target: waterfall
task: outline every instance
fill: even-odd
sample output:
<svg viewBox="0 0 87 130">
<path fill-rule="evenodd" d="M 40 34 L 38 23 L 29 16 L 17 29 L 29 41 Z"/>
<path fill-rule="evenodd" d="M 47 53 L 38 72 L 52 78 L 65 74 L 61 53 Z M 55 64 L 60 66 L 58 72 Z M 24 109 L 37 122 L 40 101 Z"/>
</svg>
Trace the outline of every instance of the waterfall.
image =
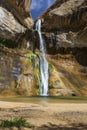
<svg viewBox="0 0 87 130">
<path fill-rule="evenodd" d="M 44 55 L 46 52 L 46 50 L 43 38 L 41 32 L 41 20 L 39 18 L 38 21 L 36 23 L 36 30 L 38 31 L 40 42 L 40 50 Z"/>
<path fill-rule="evenodd" d="M 44 56 L 43 54 L 39 56 L 40 60 L 40 68 L 41 78 L 40 91 L 41 96 L 47 96 L 48 94 L 48 63 L 46 59 L 45 54 Z"/>
<path fill-rule="evenodd" d="M 36 30 L 38 31 L 40 42 L 40 50 L 42 54 L 39 55 L 40 63 L 40 70 L 41 78 L 40 91 L 40 95 L 43 96 L 47 96 L 48 94 L 48 80 L 49 76 L 48 71 L 48 62 L 47 62 L 45 54 L 46 54 L 46 50 L 43 38 L 41 32 L 41 21 L 39 18 L 36 24 Z"/>
<path fill-rule="evenodd" d="M 29 49 L 30 45 L 29 41 L 27 41 L 26 49 Z"/>
</svg>

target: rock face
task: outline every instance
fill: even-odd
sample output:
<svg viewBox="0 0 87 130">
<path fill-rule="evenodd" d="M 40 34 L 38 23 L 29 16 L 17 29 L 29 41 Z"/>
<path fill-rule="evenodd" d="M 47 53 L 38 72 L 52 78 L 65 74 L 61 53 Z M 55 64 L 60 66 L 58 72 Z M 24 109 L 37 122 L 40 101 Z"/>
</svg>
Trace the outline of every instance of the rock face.
<svg viewBox="0 0 87 130">
<path fill-rule="evenodd" d="M 47 53 L 46 57 L 48 61 L 49 65 L 49 88 L 48 95 L 55 96 L 76 96 L 87 95 L 87 58 L 87 21 L 86 17 L 87 13 L 87 0 L 58 0 L 40 17 L 42 20 L 42 34 L 44 38 L 46 45 L 47 49 Z M 16 40 L 23 34 L 22 38 L 19 44 L 19 48 L 12 49 L 10 43 L 10 48 L 5 47 L 4 45 L 8 46 L 8 43 L 4 44 L 1 42 L 4 46 L 0 46 L 0 95 L 22 95 L 33 96 L 40 95 L 40 69 L 39 52 L 40 54 L 39 47 L 39 38 L 38 34 L 36 30 L 35 30 L 32 35 L 30 30 L 33 24 L 32 20 L 28 11 L 29 10 L 31 1 L 27 0 L 21 0 L 23 1 L 18 0 L 14 1 L 10 0 L 1 0 L 0 3 L 2 3 L 0 7 L 0 35 L 3 38 Z M 9 25 L 5 27 L 6 31 L 2 31 L 5 25 L 5 21 Z M 3 12 L 7 17 L 2 17 Z M 11 22 L 8 22 L 7 19 L 10 19 Z M 36 51 L 36 54 L 32 53 Z M 6 1 L 8 2 L 3 5 Z M 13 24 L 13 26 L 10 25 Z"/>
<path fill-rule="evenodd" d="M 12 96 L 16 95 L 33 96 L 40 95 L 40 87 L 39 89 L 40 83 L 40 69 L 39 58 L 38 54 L 33 54 L 33 53 L 29 51 L 24 49 L 25 50 L 16 49 L 18 50 L 9 49 L 5 47 L 0 47 L 0 95 L 5 95 Z M 81 96 L 82 95 L 87 95 L 87 71 L 87 66 L 83 66 L 78 63 L 73 55 L 68 54 L 62 55 L 63 54 L 58 54 L 58 55 L 51 56 L 53 55 L 48 55 L 47 57 L 49 64 L 49 89 L 48 94 L 51 96 L 64 96 L 68 95 L 69 96 L 73 95 L 73 96 L 77 95 Z"/>
<path fill-rule="evenodd" d="M 0 3 L 0 37 L 5 39 L 18 40 L 16 39 L 22 36 L 20 35 L 22 35 L 27 31 L 25 30 L 31 29 L 33 25 L 33 21 L 31 17 L 30 16 L 29 10 L 30 11 L 31 0 L 25 0 L 27 1 L 23 0 L 22 1 L 16 0 L 17 1 L 13 0 L 14 1 L 10 0 L 1 0 Z M 24 5 L 24 6 L 21 5 L 25 4 Z"/>
<path fill-rule="evenodd" d="M 59 3 L 60 0 L 57 0 L 53 9 L 51 6 L 50 8 L 47 12 L 42 15 L 42 17 L 44 21 L 43 27 L 49 30 L 59 29 L 60 30 L 76 30 L 77 32 L 77 28 L 79 31 L 81 28 L 85 28 L 84 27 L 87 23 L 86 14 L 87 16 L 86 11 L 87 8 L 86 7 L 87 3 L 86 0 L 77 0 L 71 1 L 73 0 L 67 0 L 67 1 L 62 3 L 61 1 L 60 6 Z M 50 25 L 49 27 L 49 23 L 50 21 Z M 64 0 L 61 0 L 62 2 Z M 52 20 L 53 18 L 53 22 Z"/>
<path fill-rule="evenodd" d="M 19 37 L 16 35 L 24 33 L 26 30 L 27 29 L 20 24 L 18 22 L 13 16 L 12 14 L 2 7 L 0 7 L 0 37 L 3 38 L 15 40 L 15 38 Z M 11 26 L 12 25 L 14 26 Z"/>
<path fill-rule="evenodd" d="M 42 20 L 42 26 L 43 36 L 45 40 L 47 48 L 47 53 L 50 54 L 51 54 L 48 59 L 54 66 L 55 68 L 55 72 L 54 69 L 52 74 L 51 72 L 49 84 L 50 88 L 50 94 L 53 95 L 74 95 L 72 96 L 79 95 L 87 95 L 87 91 L 86 87 L 87 83 L 84 79 L 86 79 L 87 77 L 86 71 L 87 67 L 87 63 L 86 61 L 87 55 L 86 57 L 87 51 L 87 18 L 86 20 L 87 12 L 87 1 L 85 0 L 56 0 L 56 2 L 43 14 L 38 18 L 41 18 Z"/>
<path fill-rule="evenodd" d="M 59 95 L 66 96 L 64 95 L 72 96 L 70 95 L 74 96 L 79 95 L 79 96 L 83 95 L 87 95 L 87 80 L 86 82 L 87 76 L 87 64 L 86 66 L 80 65 L 78 61 L 76 60 L 74 55 L 70 54 L 59 54 L 55 55 L 52 55 L 54 56 L 50 55 L 48 56 L 48 60 L 53 67 L 50 68 L 50 72 L 49 85 L 49 91 L 50 95 L 54 95 L 59 96 Z M 79 56 L 79 53 L 78 54 Z"/>
<path fill-rule="evenodd" d="M 56 41 L 58 47 L 65 47 L 63 48 L 72 47 L 87 47 L 87 18 L 86 20 L 87 14 L 87 1 L 85 0 L 64 0 L 66 1 L 61 0 L 57 0 L 54 5 L 49 8 L 40 18 L 42 18 L 43 25 L 42 26 L 43 31 L 46 33 L 46 37 L 50 39 L 52 39 L 51 37 L 53 36 Z M 48 37 L 46 32 L 51 32 L 50 35 Z"/>
<path fill-rule="evenodd" d="M 39 86 L 40 82 L 39 65 L 39 61 L 38 56 L 28 51 L 28 53 L 26 50 L 24 51 L 9 49 L 4 47 L 0 47 L 0 94 L 3 95 L 30 95 L 28 96 L 33 95 L 39 95 Z"/>
</svg>

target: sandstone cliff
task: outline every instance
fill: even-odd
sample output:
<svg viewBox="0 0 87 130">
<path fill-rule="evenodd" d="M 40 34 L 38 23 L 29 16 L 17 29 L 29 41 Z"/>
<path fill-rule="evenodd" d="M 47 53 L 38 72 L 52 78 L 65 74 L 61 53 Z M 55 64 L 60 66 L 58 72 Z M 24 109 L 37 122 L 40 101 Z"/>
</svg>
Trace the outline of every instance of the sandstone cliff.
<svg viewBox="0 0 87 130">
<path fill-rule="evenodd" d="M 50 36 L 49 36 L 46 34 L 47 37 L 54 37 L 55 40 L 56 38 L 57 46 L 60 47 L 65 47 L 63 48 L 72 47 L 87 47 L 87 1 L 85 0 L 58 0 L 54 3 L 55 4 L 51 6 L 40 18 L 42 18 L 43 25 L 42 27 L 43 31 L 48 32 L 50 32 Z"/>
<path fill-rule="evenodd" d="M 87 55 L 87 9 L 87 1 L 85 0 L 56 0 L 56 2 L 45 12 L 38 18 L 42 19 L 42 26 L 43 36 L 45 40 L 47 48 L 47 53 L 52 55 L 47 59 L 49 59 L 51 63 L 55 66 L 56 70 L 53 74 L 50 81 L 51 81 L 50 86 L 52 82 L 53 84 L 50 88 L 51 95 L 52 94 L 57 95 L 61 95 L 65 94 L 66 95 L 71 93 L 73 95 L 85 95 L 87 94 L 87 90 L 86 88 L 87 82 L 85 82 L 87 77 L 87 71 L 86 73 L 87 65 L 87 61 L 86 63 Z M 61 86 L 61 80 L 63 84 Z"/>
<path fill-rule="evenodd" d="M 31 0 L 22 0 L 21 2 L 18 0 L 0 0 L 0 38 L 9 39 L 14 40 L 14 41 L 18 39 L 20 36 L 21 38 L 21 35 L 25 33 L 27 29 L 31 29 L 33 25 L 33 21 L 31 17 L 29 12 L 30 10 Z"/>
<path fill-rule="evenodd" d="M 86 17 L 87 13 L 87 0 L 56 0 L 56 2 L 43 14 L 38 18 L 42 19 L 42 33 L 47 49 L 47 53 L 46 57 L 48 61 L 49 65 L 49 89 L 48 93 L 52 96 L 64 96 L 66 95 L 71 96 L 76 96 L 87 95 L 87 59 L 87 21 Z M 1 11 L 5 11 L 8 15 L 8 19 L 10 18 L 9 24 L 8 22 L 9 27 L 7 27 L 5 31 L 0 30 L 0 37 L 7 39 L 11 39 L 17 43 L 12 45 L 12 42 L 1 40 L 0 43 L 0 91 L 1 95 L 7 95 L 11 94 L 12 95 L 40 95 L 40 88 L 39 90 L 40 82 L 40 61 L 39 57 L 40 53 L 40 48 L 39 37 L 37 32 L 35 29 L 32 33 L 31 29 L 33 22 L 30 15 L 27 11 L 26 3 L 26 1 L 16 1 L 16 2 L 8 0 L 8 4 L 4 4 L 5 0 L 1 1 L 2 5 L 1 7 Z M 0 22 L 2 26 L 1 22 L 5 22 L 3 16 Z M 7 8 L 10 6 L 12 10 L 13 8 L 12 12 Z M 19 30 L 23 27 L 23 31 Z M 12 25 L 11 24 L 15 25 L 15 29 Z M 23 8 L 22 4 L 25 6 Z M 27 23 L 27 18 L 29 20 Z M 24 4 L 21 2 L 25 2 Z M 19 39 L 21 39 L 20 41 L 19 43 Z"/>
</svg>

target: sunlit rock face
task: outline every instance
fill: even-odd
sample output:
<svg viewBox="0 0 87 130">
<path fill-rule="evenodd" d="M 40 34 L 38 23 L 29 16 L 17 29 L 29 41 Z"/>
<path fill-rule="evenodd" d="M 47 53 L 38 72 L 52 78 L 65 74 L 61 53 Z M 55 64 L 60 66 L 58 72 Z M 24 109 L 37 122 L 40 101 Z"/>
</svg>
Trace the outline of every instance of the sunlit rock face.
<svg viewBox="0 0 87 130">
<path fill-rule="evenodd" d="M 61 0 L 57 0 L 53 6 L 52 6 L 41 16 L 43 25 L 42 26 L 43 31 L 46 33 L 46 38 L 51 40 L 53 35 L 54 39 L 56 39 L 57 43 L 57 48 L 60 47 L 65 47 L 63 48 L 70 47 L 87 47 L 87 15 L 87 1 L 85 0 L 64 0 L 66 1 Z M 50 36 L 47 35 L 47 32 L 51 32 L 50 33 Z M 53 33 L 52 35 L 51 33 Z"/>
<path fill-rule="evenodd" d="M 87 93 L 87 79 L 86 81 L 87 77 L 87 64 L 86 66 L 80 65 L 80 64 L 75 58 L 72 54 L 58 54 L 56 55 L 55 55 L 51 56 L 53 55 L 48 56 L 48 60 L 50 63 L 49 83 L 49 94 L 53 96 L 67 96 L 65 95 L 72 96 L 76 96 L 79 95 L 77 96 L 85 95 L 86 97 Z M 79 53 L 78 54 L 79 56 Z"/>
<path fill-rule="evenodd" d="M 6 9 L 13 14 L 15 18 L 17 18 L 18 21 L 23 25 L 29 28 L 29 29 L 32 28 L 33 24 L 33 21 L 30 15 L 30 8 L 32 1 L 33 0 L 20 0 L 22 1 L 18 0 L 12 0 L 14 1 L 8 0 L 1 0 L 0 2 L 0 6 Z"/>
<path fill-rule="evenodd" d="M 26 31 L 27 30 L 33 29 L 32 28 L 34 23 L 33 20 L 30 15 L 30 10 L 31 0 L 20 0 L 22 1 L 16 0 L 17 1 L 13 0 L 14 1 L 10 0 L 1 0 L 0 3 L 0 38 L 9 39 L 13 40 L 14 41 L 18 41 L 16 40 L 20 39 L 21 35 L 22 37 L 23 35 Z"/>
<path fill-rule="evenodd" d="M 70 30 L 68 29 L 73 30 L 75 30 L 83 28 L 87 23 L 86 16 L 87 15 L 86 12 L 86 7 L 87 3 L 86 0 L 77 0 L 71 1 L 73 0 L 67 0 L 65 1 L 61 0 L 61 3 L 60 0 L 57 0 L 53 6 L 52 6 L 41 16 L 43 19 L 44 20 L 43 27 L 49 30 L 59 29 L 62 30 Z M 53 22 L 52 20 L 53 18 Z M 50 23 L 50 27 L 49 25 Z"/>
</svg>

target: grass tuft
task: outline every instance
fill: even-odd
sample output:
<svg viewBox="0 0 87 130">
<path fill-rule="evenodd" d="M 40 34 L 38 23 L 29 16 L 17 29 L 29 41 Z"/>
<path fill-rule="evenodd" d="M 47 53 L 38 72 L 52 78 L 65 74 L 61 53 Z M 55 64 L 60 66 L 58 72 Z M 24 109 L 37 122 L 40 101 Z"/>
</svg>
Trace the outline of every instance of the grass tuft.
<svg viewBox="0 0 87 130">
<path fill-rule="evenodd" d="M 26 120 L 25 118 L 24 120 L 21 116 L 20 118 L 16 118 L 9 120 L 4 120 L 0 121 L 0 127 L 9 127 L 7 128 L 12 127 L 16 127 L 18 128 L 22 127 L 31 128 L 32 127 Z"/>
</svg>

